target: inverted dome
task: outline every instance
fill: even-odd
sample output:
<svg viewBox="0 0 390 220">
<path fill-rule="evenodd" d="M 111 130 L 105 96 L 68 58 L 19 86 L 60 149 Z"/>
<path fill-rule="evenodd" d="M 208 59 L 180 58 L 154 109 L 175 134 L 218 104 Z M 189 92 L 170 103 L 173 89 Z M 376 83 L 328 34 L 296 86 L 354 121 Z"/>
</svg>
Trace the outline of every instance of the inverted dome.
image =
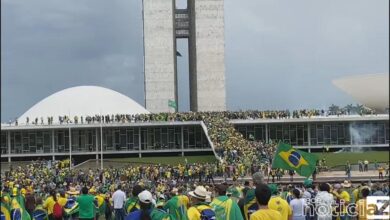
<svg viewBox="0 0 390 220">
<path fill-rule="evenodd" d="M 389 73 L 384 73 L 382 74 L 374 74 L 358 75 L 347 77 L 341 78 L 333 81 L 333 84 L 351 96 L 362 104 L 370 108 L 375 110 L 379 113 L 383 113 L 389 106 Z"/>
<path fill-rule="evenodd" d="M 40 118 L 43 117 L 45 124 L 47 121 L 47 117 L 53 116 L 54 123 L 58 123 L 58 116 L 70 116 L 70 120 L 75 116 L 82 117 L 89 116 L 113 114 L 134 114 L 149 113 L 146 109 L 130 98 L 113 90 L 96 86 L 78 86 L 59 91 L 47 97 L 36 104 L 18 118 L 19 123 L 26 123 L 26 117 L 29 117 L 30 122 L 36 118 L 38 118 L 40 124 Z"/>
</svg>

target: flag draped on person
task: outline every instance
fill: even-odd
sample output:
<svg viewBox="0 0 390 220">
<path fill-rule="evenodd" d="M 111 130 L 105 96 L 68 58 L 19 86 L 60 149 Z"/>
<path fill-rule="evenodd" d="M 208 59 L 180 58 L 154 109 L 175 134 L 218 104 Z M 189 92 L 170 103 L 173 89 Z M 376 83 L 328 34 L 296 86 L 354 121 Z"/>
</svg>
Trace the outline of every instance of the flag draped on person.
<svg viewBox="0 0 390 220">
<path fill-rule="evenodd" d="M 3 220 L 11 220 L 10 211 L 8 204 L 2 201 L 1 204 L 1 208 L 0 219 Z"/>
<path fill-rule="evenodd" d="M 299 175 L 303 176 L 308 177 L 314 172 L 318 158 L 313 154 L 294 149 L 292 146 L 284 143 L 279 143 L 279 144 L 272 163 L 272 168 L 280 168 L 286 170 L 292 170 L 296 171 Z"/>
<path fill-rule="evenodd" d="M 243 220 L 243 219 L 240 208 L 239 207 L 233 200 L 226 196 L 220 196 L 216 198 L 215 198 L 210 205 L 215 211 L 216 215 L 216 220 Z"/>
<path fill-rule="evenodd" d="M 13 192 L 13 194 L 11 198 L 11 219 L 16 220 L 30 220 L 31 218 L 29 214 L 25 208 L 24 204 L 25 204 L 23 196 L 21 195 L 17 192 Z M 16 191 L 15 189 L 12 191 Z"/>
<path fill-rule="evenodd" d="M 163 208 L 170 214 L 176 217 L 176 219 L 185 220 L 187 220 L 188 219 L 187 214 L 187 208 L 186 206 L 180 198 L 180 196 L 175 196 L 168 200 L 167 202 Z"/>
</svg>

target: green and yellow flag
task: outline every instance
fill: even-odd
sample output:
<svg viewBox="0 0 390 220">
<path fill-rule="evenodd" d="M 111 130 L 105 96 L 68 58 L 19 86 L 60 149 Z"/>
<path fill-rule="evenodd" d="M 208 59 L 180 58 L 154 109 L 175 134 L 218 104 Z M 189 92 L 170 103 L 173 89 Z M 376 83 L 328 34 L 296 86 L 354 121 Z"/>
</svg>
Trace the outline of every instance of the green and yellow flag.
<svg viewBox="0 0 390 220">
<path fill-rule="evenodd" d="M 313 173 L 315 169 L 316 163 L 318 159 L 314 154 L 309 153 L 294 149 L 291 145 L 286 144 L 282 143 L 279 143 L 278 148 L 273 160 L 272 168 L 280 168 L 286 170 L 292 170 L 296 171 L 299 175 L 303 176 L 308 177 Z"/>
<path fill-rule="evenodd" d="M 168 100 L 168 107 L 174 108 L 176 110 L 177 109 L 177 105 L 175 100 Z"/>
</svg>

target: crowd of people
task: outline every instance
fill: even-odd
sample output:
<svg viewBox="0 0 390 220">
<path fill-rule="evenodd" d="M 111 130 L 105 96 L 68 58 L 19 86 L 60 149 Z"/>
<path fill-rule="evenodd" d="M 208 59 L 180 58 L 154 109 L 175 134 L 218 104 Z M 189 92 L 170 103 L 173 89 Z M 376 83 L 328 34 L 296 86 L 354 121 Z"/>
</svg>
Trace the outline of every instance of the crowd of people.
<svg viewBox="0 0 390 220">
<path fill-rule="evenodd" d="M 252 179 L 248 181 L 237 179 L 230 183 L 225 182 L 215 183 L 212 178 L 212 174 L 225 173 L 224 168 L 210 164 L 189 164 L 174 166 L 144 165 L 130 165 L 124 168 L 109 168 L 102 170 L 84 170 L 69 169 L 68 165 L 70 161 L 59 161 L 53 162 L 50 168 L 41 160 L 21 168 L 12 169 L 1 177 L 1 211 L 4 219 L 21 220 L 35 219 L 40 220 L 81 219 L 132 220 L 145 219 L 184 220 L 222 219 L 231 220 L 284 219 L 304 220 L 327 219 L 363 219 L 367 218 L 366 201 L 367 196 L 389 196 L 389 186 L 387 182 L 373 183 L 369 181 L 353 184 L 347 180 L 341 183 L 331 184 L 324 182 L 318 183 L 309 178 L 298 184 L 269 184 L 264 174 L 256 167 L 249 171 Z M 377 215 L 385 210 L 375 210 Z"/>
<path fill-rule="evenodd" d="M 237 119 L 241 119 L 245 120 L 250 119 L 274 119 L 297 118 L 324 117 L 332 116 L 355 115 L 371 115 L 376 114 L 375 111 L 360 105 L 352 106 L 354 105 L 348 105 L 344 107 L 340 107 L 333 105 L 326 110 L 312 109 L 292 110 L 294 111 L 284 110 L 269 110 L 261 111 L 257 110 L 235 111 L 211 112 L 185 112 L 163 113 L 139 114 L 112 114 L 102 115 L 98 114 L 94 115 L 76 116 L 71 117 L 68 115 L 58 116 L 58 124 L 68 124 L 72 123 L 75 124 L 108 123 L 125 123 L 144 122 L 167 121 L 200 121 L 211 115 L 217 115 L 228 118 L 230 120 Z M 52 125 L 54 121 L 53 116 L 47 116 L 41 117 L 32 118 L 26 117 L 25 125 Z M 9 124 L 19 125 L 19 123 L 16 118 L 14 122 L 9 121 Z"/>
</svg>

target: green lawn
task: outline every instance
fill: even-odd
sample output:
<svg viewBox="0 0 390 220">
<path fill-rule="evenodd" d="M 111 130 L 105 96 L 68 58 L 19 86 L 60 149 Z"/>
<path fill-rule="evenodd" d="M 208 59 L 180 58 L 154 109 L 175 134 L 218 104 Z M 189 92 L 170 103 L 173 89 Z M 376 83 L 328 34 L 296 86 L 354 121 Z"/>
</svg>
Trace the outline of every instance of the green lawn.
<svg viewBox="0 0 390 220">
<path fill-rule="evenodd" d="M 347 160 L 352 164 L 357 164 L 359 159 L 360 160 L 366 160 L 366 159 L 371 163 L 377 160 L 377 162 L 388 162 L 389 160 L 389 153 L 385 151 L 369 151 L 371 152 L 351 153 L 347 152 L 339 153 L 315 153 L 318 157 L 320 159 L 325 158 L 326 160 L 327 166 L 332 167 L 340 165 L 345 165 Z"/>
<path fill-rule="evenodd" d="M 370 163 L 376 160 L 379 162 L 389 162 L 389 156 L 388 152 L 384 151 L 369 151 L 371 152 L 357 153 L 349 153 L 345 152 L 341 153 L 315 153 L 320 160 L 325 157 L 327 162 L 327 166 L 332 167 L 340 165 L 344 165 L 348 159 L 351 164 L 357 164 L 358 160 L 363 160 L 367 159 Z M 164 157 L 165 156 L 157 157 L 130 158 L 123 158 L 109 159 L 110 161 L 121 162 L 146 163 L 155 163 L 176 165 L 177 163 L 185 164 L 185 157 L 189 163 L 198 163 L 215 162 L 216 160 L 214 156 L 210 155 L 205 156 L 187 156 L 183 157 L 179 156 L 174 157 L 170 156 Z"/>
</svg>

